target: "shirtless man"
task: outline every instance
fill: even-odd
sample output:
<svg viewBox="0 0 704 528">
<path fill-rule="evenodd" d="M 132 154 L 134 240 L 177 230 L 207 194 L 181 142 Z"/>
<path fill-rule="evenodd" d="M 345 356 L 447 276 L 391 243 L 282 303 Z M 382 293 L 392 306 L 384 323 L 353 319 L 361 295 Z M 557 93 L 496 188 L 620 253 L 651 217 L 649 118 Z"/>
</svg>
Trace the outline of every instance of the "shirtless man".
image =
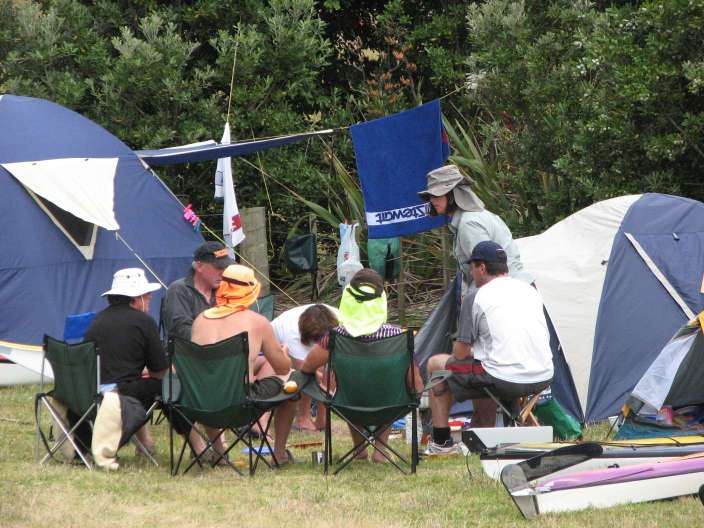
<svg viewBox="0 0 704 528">
<path fill-rule="evenodd" d="M 263 316 L 248 309 L 257 299 L 261 287 L 252 269 L 241 265 L 230 265 L 225 269 L 216 297 L 216 306 L 206 310 L 197 317 L 193 323 L 191 337 L 192 342 L 202 345 L 212 344 L 244 332 L 248 332 L 249 350 L 249 371 L 250 389 L 253 395 L 259 398 L 273 397 L 281 392 L 283 383 L 288 377 L 291 371 L 287 348 L 280 345 L 275 336 L 271 323 Z M 278 407 L 275 414 L 274 454 L 279 465 L 289 463 L 289 455 L 285 448 L 296 408 L 295 402 L 288 401 Z M 217 435 L 218 430 L 209 430 L 208 434 L 212 438 Z M 215 449 L 219 451 L 224 447 L 216 442 Z"/>
</svg>

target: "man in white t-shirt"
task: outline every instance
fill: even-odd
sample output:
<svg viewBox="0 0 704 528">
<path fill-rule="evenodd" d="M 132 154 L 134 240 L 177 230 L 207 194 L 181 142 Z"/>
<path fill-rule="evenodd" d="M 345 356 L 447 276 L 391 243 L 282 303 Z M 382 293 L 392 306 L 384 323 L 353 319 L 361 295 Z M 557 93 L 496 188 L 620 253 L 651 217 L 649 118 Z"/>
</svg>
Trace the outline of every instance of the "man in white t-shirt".
<svg viewBox="0 0 704 528">
<path fill-rule="evenodd" d="M 338 313 L 337 309 L 323 304 L 311 304 L 293 308 L 282 313 L 272 321 L 274 332 L 279 342 L 288 346 L 288 351 L 294 368 L 299 370 L 311 349 L 326 335 L 330 329 L 338 325 L 337 317 Z M 311 417 L 311 398 L 302 393 L 301 394 L 296 421 L 294 428 L 304 431 L 314 431 L 324 429 L 325 412 L 321 412 L 320 406 L 315 425 Z"/>
<path fill-rule="evenodd" d="M 458 335 L 451 355 L 439 354 L 430 359 L 427 366 L 428 373 L 446 368 L 454 373 L 446 382 L 434 387 L 430 396 L 433 424 L 433 441 L 429 443 L 428 451 L 431 455 L 456 451 L 450 436 L 448 424 L 449 412 L 453 402 L 485 397 L 484 386 L 502 398 L 509 399 L 540 392 L 550 385 L 553 375 L 553 366 L 547 324 L 544 316 L 542 299 L 536 289 L 521 281 L 509 277 L 506 252 L 494 241 L 482 241 L 474 247 L 469 262 L 469 271 L 478 289 L 465 297 L 461 307 Z"/>
</svg>

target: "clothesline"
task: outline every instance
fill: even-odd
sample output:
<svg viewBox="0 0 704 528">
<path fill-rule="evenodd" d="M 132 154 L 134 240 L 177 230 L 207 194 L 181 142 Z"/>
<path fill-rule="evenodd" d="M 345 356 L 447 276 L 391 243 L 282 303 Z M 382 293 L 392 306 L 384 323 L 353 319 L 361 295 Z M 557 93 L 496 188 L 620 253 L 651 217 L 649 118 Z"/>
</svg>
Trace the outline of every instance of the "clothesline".
<svg viewBox="0 0 704 528">
<path fill-rule="evenodd" d="M 254 142 L 287 137 L 292 137 L 310 134 L 333 134 L 349 130 L 352 125 L 342 126 L 325 129 L 291 133 L 268 136 L 253 137 L 249 139 L 231 143 L 233 145 L 240 143 Z M 443 100 L 465 89 L 466 85 L 462 85 L 436 99 Z"/>
</svg>

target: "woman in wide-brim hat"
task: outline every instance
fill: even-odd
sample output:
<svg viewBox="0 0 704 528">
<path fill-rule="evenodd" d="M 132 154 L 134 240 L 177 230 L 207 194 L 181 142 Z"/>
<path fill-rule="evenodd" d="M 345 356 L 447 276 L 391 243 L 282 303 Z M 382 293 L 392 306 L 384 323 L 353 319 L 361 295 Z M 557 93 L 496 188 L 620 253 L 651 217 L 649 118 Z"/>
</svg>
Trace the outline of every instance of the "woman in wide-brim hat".
<svg viewBox="0 0 704 528">
<path fill-rule="evenodd" d="M 475 245 L 486 240 L 490 240 L 500 245 L 506 252 L 510 276 L 524 281 L 530 284 L 533 280 L 529 273 L 523 268 L 518 247 L 513 239 L 511 231 L 499 216 L 485 209 L 484 204 L 471 188 L 472 181 L 463 175 L 455 165 L 447 165 L 427 173 L 427 188 L 418 194 L 426 201 L 430 202 L 432 215 L 446 215 L 450 218 L 449 227 L 454 236 L 453 253 L 457 263 L 457 272 L 462 276 L 461 287 L 460 304 L 466 295 L 476 290 L 467 265 Z M 475 411 L 473 419 L 474 426 L 494 426 L 495 406 L 491 400 L 472 400 Z"/>
<path fill-rule="evenodd" d="M 499 216 L 485 209 L 484 204 L 471 188 L 472 181 L 463 175 L 456 165 L 447 165 L 427 173 L 427 188 L 417 194 L 424 200 L 431 203 L 431 215 L 446 215 L 450 218 L 449 227 L 454 236 L 453 251 L 457 264 L 458 272 L 462 272 L 462 296 L 474 289 L 472 278 L 468 272 L 467 264 L 475 244 L 485 240 L 491 240 L 500 245 L 507 252 L 509 272 L 512 277 L 532 283 L 533 279 L 523 268 L 518 247 L 513 238 L 510 230 Z"/>
</svg>

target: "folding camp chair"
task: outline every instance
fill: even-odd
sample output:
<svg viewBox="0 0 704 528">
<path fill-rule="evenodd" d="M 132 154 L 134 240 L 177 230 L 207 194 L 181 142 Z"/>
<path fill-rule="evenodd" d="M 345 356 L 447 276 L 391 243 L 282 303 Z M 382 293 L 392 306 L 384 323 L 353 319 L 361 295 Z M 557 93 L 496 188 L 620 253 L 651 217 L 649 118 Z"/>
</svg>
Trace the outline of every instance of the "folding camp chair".
<svg viewBox="0 0 704 528">
<path fill-rule="evenodd" d="M 266 317 L 269 321 L 273 320 L 274 316 L 275 306 L 276 297 L 272 294 L 259 298 L 255 303 L 250 306 L 249 309 L 258 313 Z"/>
<path fill-rule="evenodd" d="M 63 340 L 69 343 L 74 343 L 82 341 L 88 328 L 95 317 L 95 312 L 85 312 L 83 313 L 68 315 L 65 320 Z"/>
<path fill-rule="evenodd" d="M 337 415 L 362 437 L 362 441 L 344 454 L 340 459 L 334 474 L 338 473 L 350 463 L 361 449 L 371 446 L 400 471 L 406 475 L 407 471 L 386 453 L 385 449 L 394 454 L 414 474 L 418 460 L 418 448 L 417 425 L 420 397 L 407 383 L 409 368 L 413 380 L 415 369 L 413 361 L 414 340 L 412 332 L 408 330 L 399 335 L 372 342 L 368 342 L 331 331 L 329 339 L 329 354 L 326 389 L 321 388 L 317 383 L 309 383 L 303 390 L 314 399 L 326 405 L 326 416 L 324 470 L 327 475 L 329 465 L 333 463 L 332 456 L 331 413 Z M 410 412 L 412 416 L 412 433 L 410 462 L 380 438 L 394 421 Z M 424 390 L 444 380 L 451 373 L 444 371 L 434 376 Z M 334 393 L 329 392 L 331 373 L 334 373 L 337 387 Z M 374 442 L 379 442 L 384 449 L 377 448 Z"/>
<path fill-rule="evenodd" d="M 486 387 L 482 387 L 485 394 L 497 404 L 497 415 L 502 417 L 504 425 L 517 426 L 536 426 L 540 425 L 538 420 L 535 416 L 532 411 L 539 399 L 542 389 L 534 394 L 530 394 L 524 395 L 518 398 L 517 407 L 511 399 L 504 398 L 500 395 Z"/>
<path fill-rule="evenodd" d="M 39 458 L 39 441 L 48 452 L 40 461 L 41 465 L 54 456 L 68 440 L 82 462 L 89 469 L 93 468 L 86 456 L 90 448 L 73 435 L 87 423 L 91 429 L 101 397 L 98 391 L 99 383 L 99 356 L 95 341 L 69 344 L 44 335 L 44 354 L 42 365 L 40 392 L 35 396 L 35 413 L 37 440 L 36 453 Z M 55 443 L 51 444 L 51 434 L 42 428 L 41 412 L 42 408 L 46 409 L 61 432 L 53 431 Z M 44 373 L 45 361 L 49 361 L 54 374 L 54 390 L 44 393 Z M 56 402 L 78 417 L 73 425 L 69 426 Z"/>
<path fill-rule="evenodd" d="M 248 355 L 249 351 L 248 334 L 245 332 L 211 345 L 202 346 L 176 337 L 169 340 L 169 353 L 173 368 L 165 378 L 163 399 L 167 415 L 171 417 L 170 438 L 170 459 L 172 476 L 177 475 L 189 440 L 186 434 L 177 461 L 174 460 L 174 419 L 185 421 L 191 429 L 195 422 L 220 430 L 219 436 L 230 430 L 236 438 L 226 451 L 210 462 L 213 467 L 221 460 L 242 476 L 242 472 L 227 458 L 228 453 L 241 442 L 249 448 L 249 475 L 253 476 L 260 460 L 268 467 L 273 467 L 262 455 L 266 446 L 272 454 L 273 466 L 279 466 L 267 437 L 271 419 L 265 430 L 258 421 L 266 411 L 272 411 L 272 419 L 276 407 L 296 394 L 281 394 L 269 399 L 257 399 L 250 393 Z M 196 429 L 207 443 L 206 448 L 199 452 L 184 470 L 184 474 L 196 464 L 202 466 L 205 456 L 217 438 L 211 440 Z M 251 429 L 256 423 L 263 432 L 258 447 L 250 435 Z"/>
<path fill-rule="evenodd" d="M 40 391 L 35 397 L 35 415 L 37 439 L 36 452 L 39 459 L 39 442 L 46 450 L 46 455 L 39 461 L 42 464 L 54 457 L 65 443 L 69 442 L 82 462 L 89 470 L 93 467 L 86 456 L 90 449 L 85 436 L 92 433 L 93 425 L 102 397 L 98 389 L 100 385 L 100 356 L 96 344 L 92 341 L 71 344 L 44 335 L 44 354 L 40 382 Z M 54 390 L 44 393 L 44 373 L 45 361 L 49 361 L 54 375 Z M 135 435 L 130 439 L 151 463 L 158 466 L 157 462 Z M 43 426 L 41 413 L 43 407 L 51 416 L 54 425 L 60 432 L 53 430 L 49 431 Z M 69 425 L 60 408 L 62 406 L 76 417 L 73 424 Z M 151 416 L 158 404 L 156 401 L 146 412 L 147 419 Z"/>
</svg>

